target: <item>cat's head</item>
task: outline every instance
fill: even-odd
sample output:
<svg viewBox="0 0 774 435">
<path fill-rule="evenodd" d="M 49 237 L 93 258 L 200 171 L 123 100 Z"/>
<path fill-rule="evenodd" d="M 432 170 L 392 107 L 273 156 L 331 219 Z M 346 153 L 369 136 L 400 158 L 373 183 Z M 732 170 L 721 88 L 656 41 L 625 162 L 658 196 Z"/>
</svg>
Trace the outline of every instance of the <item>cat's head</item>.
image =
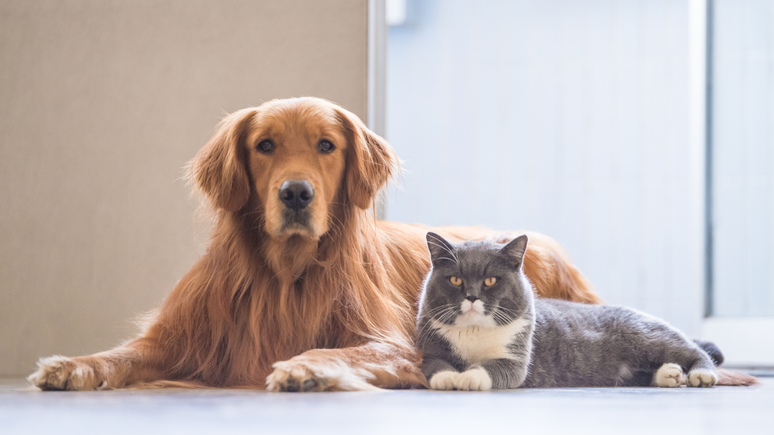
<svg viewBox="0 0 774 435">
<path fill-rule="evenodd" d="M 486 241 L 470 241 L 457 244 L 449 242 L 436 233 L 430 232 L 426 235 L 432 262 L 432 269 L 426 281 L 421 310 L 423 316 L 428 317 L 447 325 L 493 327 L 506 324 L 521 316 L 533 304 L 533 290 L 522 270 L 528 239 L 525 234 L 504 245 Z"/>
</svg>

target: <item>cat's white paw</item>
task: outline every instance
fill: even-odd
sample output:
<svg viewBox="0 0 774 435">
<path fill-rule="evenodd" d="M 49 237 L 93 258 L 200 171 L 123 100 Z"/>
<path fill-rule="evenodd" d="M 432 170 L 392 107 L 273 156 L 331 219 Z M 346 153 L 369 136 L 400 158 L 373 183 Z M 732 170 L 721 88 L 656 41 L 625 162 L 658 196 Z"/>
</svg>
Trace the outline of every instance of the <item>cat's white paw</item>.
<svg viewBox="0 0 774 435">
<path fill-rule="evenodd" d="M 458 375 L 456 379 L 455 386 L 458 390 L 482 391 L 491 390 L 492 386 L 492 380 L 488 373 L 482 368 L 479 367 L 470 369 Z"/>
<path fill-rule="evenodd" d="M 714 370 L 704 369 L 696 369 L 688 372 L 688 386 L 693 387 L 713 387 L 717 382 L 717 376 Z"/>
<path fill-rule="evenodd" d="M 672 363 L 665 363 L 659 368 L 654 377 L 653 384 L 658 387 L 678 387 L 685 382 L 685 377 L 680 365 Z"/>
<path fill-rule="evenodd" d="M 430 385 L 431 389 L 438 390 L 451 390 L 455 388 L 455 382 L 460 373 L 451 371 L 441 371 L 436 373 L 431 377 L 430 381 Z"/>
</svg>

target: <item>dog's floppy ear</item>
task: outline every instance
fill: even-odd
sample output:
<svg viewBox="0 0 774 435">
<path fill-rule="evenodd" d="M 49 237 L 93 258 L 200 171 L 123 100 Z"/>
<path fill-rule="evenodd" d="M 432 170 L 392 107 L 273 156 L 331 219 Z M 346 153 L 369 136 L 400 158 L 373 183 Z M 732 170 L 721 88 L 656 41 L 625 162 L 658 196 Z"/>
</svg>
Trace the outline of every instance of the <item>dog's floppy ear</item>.
<svg viewBox="0 0 774 435">
<path fill-rule="evenodd" d="M 229 211 L 236 211 L 242 208 L 249 199 L 250 191 L 250 184 L 245 161 L 244 151 L 240 145 L 244 135 L 255 113 L 255 109 L 251 108 L 238 111 L 226 117 L 219 125 L 216 134 L 199 152 L 189 165 L 189 176 L 194 184 L 208 199 L 214 205 Z"/>
<path fill-rule="evenodd" d="M 397 157 L 393 149 L 385 140 L 369 130 L 357 116 L 346 110 L 336 107 L 339 116 L 346 133 L 348 144 L 345 173 L 347 193 L 352 203 L 363 210 L 369 208 L 379 190 L 390 178 L 398 163 Z"/>
</svg>

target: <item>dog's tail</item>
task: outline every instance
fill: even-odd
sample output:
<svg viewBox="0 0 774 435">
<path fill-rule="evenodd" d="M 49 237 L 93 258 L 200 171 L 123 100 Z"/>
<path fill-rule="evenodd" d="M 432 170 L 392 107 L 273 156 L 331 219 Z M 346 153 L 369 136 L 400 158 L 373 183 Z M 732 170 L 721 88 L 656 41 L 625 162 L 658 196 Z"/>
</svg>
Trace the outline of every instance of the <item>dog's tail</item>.
<svg viewBox="0 0 774 435">
<path fill-rule="evenodd" d="M 723 386 L 750 386 L 759 384 L 758 378 L 733 370 L 718 368 L 717 370 L 718 382 L 716 385 Z M 720 366 L 724 361 L 724 355 L 715 343 L 708 341 L 694 339 L 693 341 L 711 357 L 716 366 Z"/>
<path fill-rule="evenodd" d="M 571 300 L 591 304 L 603 304 L 604 302 L 597 293 L 594 287 L 588 279 L 572 264 L 567 263 L 566 266 L 566 272 L 570 278 L 566 287 L 569 294 L 568 300 Z"/>
<path fill-rule="evenodd" d="M 750 386 L 759 384 L 759 380 L 756 377 L 733 370 L 718 368 L 717 371 L 718 381 L 716 385 L 721 386 Z"/>
</svg>

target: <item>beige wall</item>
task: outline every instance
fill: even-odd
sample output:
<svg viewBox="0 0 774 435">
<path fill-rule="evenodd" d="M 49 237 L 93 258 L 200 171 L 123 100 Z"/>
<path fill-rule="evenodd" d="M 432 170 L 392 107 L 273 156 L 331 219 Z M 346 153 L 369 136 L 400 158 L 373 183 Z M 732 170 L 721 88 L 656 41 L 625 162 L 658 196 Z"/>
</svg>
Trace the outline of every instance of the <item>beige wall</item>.
<svg viewBox="0 0 774 435">
<path fill-rule="evenodd" d="M 134 333 L 133 317 L 156 306 L 199 255 L 204 237 L 194 238 L 196 199 L 189 199 L 181 168 L 207 140 L 223 114 L 277 97 L 314 95 L 334 100 L 365 118 L 367 91 L 367 4 L 366 0 L 132 1 L 111 0 L 70 1 L 0 1 L 0 375 L 29 374 L 37 357 L 55 354 L 75 355 L 105 350 Z"/>
</svg>

